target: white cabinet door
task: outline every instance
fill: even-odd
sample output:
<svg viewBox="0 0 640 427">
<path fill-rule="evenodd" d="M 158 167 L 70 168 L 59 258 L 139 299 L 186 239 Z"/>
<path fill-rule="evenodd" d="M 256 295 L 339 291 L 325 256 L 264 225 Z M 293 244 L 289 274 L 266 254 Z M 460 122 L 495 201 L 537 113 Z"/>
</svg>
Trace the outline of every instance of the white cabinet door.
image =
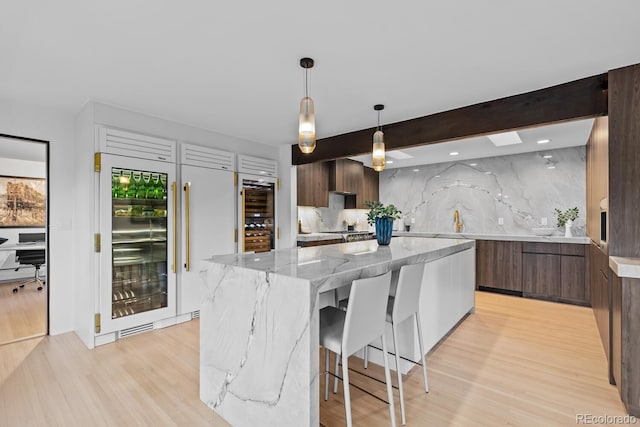
<svg viewBox="0 0 640 427">
<path fill-rule="evenodd" d="M 231 172 L 187 165 L 182 165 L 181 170 L 182 201 L 181 206 L 181 269 L 179 281 L 178 304 L 178 315 L 199 310 L 204 293 L 204 286 L 200 274 L 200 261 L 215 255 L 235 253 L 235 244 L 234 240 L 235 224 L 234 174 Z"/>
</svg>

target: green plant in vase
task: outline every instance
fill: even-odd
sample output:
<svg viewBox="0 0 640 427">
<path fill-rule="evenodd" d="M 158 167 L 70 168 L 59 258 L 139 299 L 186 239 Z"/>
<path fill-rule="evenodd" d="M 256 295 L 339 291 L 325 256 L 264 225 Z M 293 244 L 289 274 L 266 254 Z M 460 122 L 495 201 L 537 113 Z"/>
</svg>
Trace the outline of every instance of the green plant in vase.
<svg viewBox="0 0 640 427">
<path fill-rule="evenodd" d="M 376 237 L 379 245 L 387 245 L 390 243 L 394 221 L 401 218 L 402 212 L 399 210 L 392 204 L 385 206 L 380 201 L 368 201 L 364 203 L 370 209 L 367 215 L 367 222 L 371 225 L 376 225 Z"/>
<path fill-rule="evenodd" d="M 557 226 L 560 227 L 565 226 L 565 237 L 572 237 L 572 230 L 573 222 L 578 218 L 579 214 L 579 209 L 576 207 L 573 208 L 570 208 L 565 211 L 564 212 L 557 208 L 556 207 L 554 211 L 556 215 L 557 221 Z"/>
</svg>

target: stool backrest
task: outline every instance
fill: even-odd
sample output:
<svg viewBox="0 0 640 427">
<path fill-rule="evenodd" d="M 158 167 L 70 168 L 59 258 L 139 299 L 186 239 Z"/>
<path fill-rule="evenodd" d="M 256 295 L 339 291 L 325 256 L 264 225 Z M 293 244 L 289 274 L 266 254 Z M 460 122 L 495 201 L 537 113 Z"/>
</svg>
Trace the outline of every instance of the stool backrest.
<svg viewBox="0 0 640 427">
<path fill-rule="evenodd" d="M 342 346 L 343 354 L 352 354 L 384 334 L 385 328 L 386 309 L 391 281 L 391 271 L 382 275 L 370 278 L 353 280 L 346 313 Z"/>
<path fill-rule="evenodd" d="M 401 267 L 394 302 L 392 314 L 392 318 L 394 322 L 402 321 L 415 313 L 419 310 L 420 293 L 425 265 L 423 262 L 417 264 L 405 265 Z"/>
</svg>

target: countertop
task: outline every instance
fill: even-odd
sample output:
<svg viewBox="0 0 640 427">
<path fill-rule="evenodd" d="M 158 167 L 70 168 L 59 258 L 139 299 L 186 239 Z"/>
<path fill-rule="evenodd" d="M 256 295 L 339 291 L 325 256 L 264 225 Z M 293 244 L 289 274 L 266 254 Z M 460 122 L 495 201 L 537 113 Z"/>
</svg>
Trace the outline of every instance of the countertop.
<svg viewBox="0 0 640 427">
<path fill-rule="evenodd" d="M 344 234 L 336 233 L 325 233 L 319 232 L 319 233 L 297 234 L 297 241 L 304 242 L 314 241 L 329 240 L 339 239 L 343 237 L 347 233 L 346 230 Z"/>
<path fill-rule="evenodd" d="M 619 277 L 628 278 L 640 278 L 640 258 L 630 258 L 610 256 L 609 259 L 609 266 L 614 273 Z"/>
<path fill-rule="evenodd" d="M 586 236 L 575 237 L 553 236 L 521 235 L 501 234 L 486 234 L 464 233 L 440 233 L 418 232 L 412 232 L 394 231 L 393 236 L 419 237 L 438 238 L 459 238 L 477 240 L 491 240 L 512 241 L 535 242 L 558 243 L 590 244 L 590 239 Z"/>
<path fill-rule="evenodd" d="M 388 246 L 379 246 L 375 240 L 371 240 L 314 247 L 282 249 L 264 253 L 223 255 L 204 260 L 224 265 L 272 273 L 288 277 L 307 280 L 320 291 L 333 289 L 359 277 L 371 277 L 399 267 L 403 264 L 432 261 L 474 247 L 474 240 L 462 239 L 395 237 Z"/>
</svg>

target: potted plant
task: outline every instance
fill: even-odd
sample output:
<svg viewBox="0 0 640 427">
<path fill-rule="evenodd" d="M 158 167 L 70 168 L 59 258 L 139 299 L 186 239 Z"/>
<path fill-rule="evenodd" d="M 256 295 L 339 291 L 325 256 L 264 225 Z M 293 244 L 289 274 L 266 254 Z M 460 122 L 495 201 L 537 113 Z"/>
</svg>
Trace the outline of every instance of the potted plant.
<svg viewBox="0 0 640 427">
<path fill-rule="evenodd" d="M 392 234 L 394 220 L 401 218 L 401 212 L 392 203 L 385 207 L 380 201 L 368 201 L 364 203 L 370 209 L 367 215 L 367 222 L 371 225 L 375 224 L 376 230 L 376 237 L 379 245 L 389 245 Z"/>
<path fill-rule="evenodd" d="M 579 209 L 576 207 L 565 210 L 564 212 L 555 207 L 555 212 L 557 219 L 557 226 L 560 227 L 565 226 L 565 237 L 573 237 L 571 229 L 574 221 L 578 218 L 579 213 Z"/>
</svg>

